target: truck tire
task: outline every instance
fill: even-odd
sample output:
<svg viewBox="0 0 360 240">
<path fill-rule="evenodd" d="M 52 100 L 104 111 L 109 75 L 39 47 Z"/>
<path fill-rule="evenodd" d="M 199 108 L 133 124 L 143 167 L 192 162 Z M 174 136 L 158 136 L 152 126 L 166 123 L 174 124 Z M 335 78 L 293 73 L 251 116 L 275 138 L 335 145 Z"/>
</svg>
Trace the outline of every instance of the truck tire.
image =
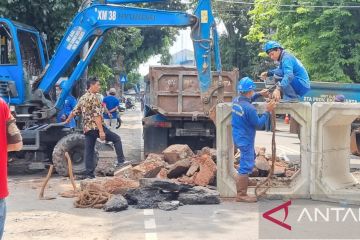
<svg viewBox="0 0 360 240">
<path fill-rule="evenodd" d="M 73 174 L 85 174 L 85 169 L 86 171 L 84 157 L 84 149 L 85 135 L 77 133 L 72 133 L 60 139 L 54 148 L 52 155 L 52 159 L 56 172 L 60 175 L 64 176 L 68 176 L 68 166 L 67 161 L 65 157 L 65 152 L 68 152 L 72 161 L 73 169 Z M 96 148 L 95 150 L 95 167 L 98 160 L 98 153 Z"/>
</svg>

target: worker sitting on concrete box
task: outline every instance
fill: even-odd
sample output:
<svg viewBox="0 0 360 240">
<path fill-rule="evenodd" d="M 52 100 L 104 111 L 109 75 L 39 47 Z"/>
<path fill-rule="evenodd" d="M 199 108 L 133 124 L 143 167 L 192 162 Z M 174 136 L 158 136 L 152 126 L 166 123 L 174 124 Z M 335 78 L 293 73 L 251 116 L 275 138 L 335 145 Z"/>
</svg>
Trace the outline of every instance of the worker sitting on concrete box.
<svg viewBox="0 0 360 240">
<path fill-rule="evenodd" d="M 261 74 L 261 79 L 264 80 L 268 77 L 276 75 L 280 78 L 276 88 L 273 93 L 273 98 L 277 101 L 279 101 L 281 97 L 281 92 L 283 95 L 283 99 L 286 101 L 299 101 L 299 98 L 304 96 L 310 89 L 310 80 L 307 72 L 305 68 L 302 64 L 296 57 L 289 53 L 284 50 L 282 46 L 278 43 L 274 41 L 268 41 L 264 46 L 264 50 L 267 54 L 272 60 L 280 62 L 280 64 L 277 69 L 270 70 Z"/>
</svg>

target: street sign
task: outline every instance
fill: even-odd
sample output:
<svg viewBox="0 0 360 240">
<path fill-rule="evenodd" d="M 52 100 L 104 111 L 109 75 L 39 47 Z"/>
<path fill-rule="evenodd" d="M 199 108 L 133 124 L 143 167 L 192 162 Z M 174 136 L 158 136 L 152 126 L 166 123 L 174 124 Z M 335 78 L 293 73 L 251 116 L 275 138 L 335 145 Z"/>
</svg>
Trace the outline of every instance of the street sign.
<svg viewBox="0 0 360 240">
<path fill-rule="evenodd" d="M 120 83 L 126 83 L 128 81 L 126 75 L 124 74 L 120 74 L 119 79 Z"/>
</svg>

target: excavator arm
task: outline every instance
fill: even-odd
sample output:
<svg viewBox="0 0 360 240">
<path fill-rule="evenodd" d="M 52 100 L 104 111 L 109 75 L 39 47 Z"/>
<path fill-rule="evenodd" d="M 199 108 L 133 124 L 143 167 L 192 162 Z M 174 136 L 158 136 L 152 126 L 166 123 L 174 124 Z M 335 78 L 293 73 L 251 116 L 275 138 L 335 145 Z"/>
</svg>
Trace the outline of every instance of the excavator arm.
<svg viewBox="0 0 360 240">
<path fill-rule="evenodd" d="M 45 108 L 36 111 L 34 115 L 38 119 L 45 119 L 53 116 L 56 112 L 56 108 L 61 108 L 67 96 L 75 83 L 80 77 L 88 65 L 91 59 L 101 44 L 104 36 L 108 30 L 115 28 L 128 27 L 150 27 L 161 26 L 184 27 L 192 27 L 191 36 L 193 43 L 196 63 L 200 85 L 200 89 L 203 99 L 204 107 L 208 113 L 209 108 L 210 98 L 214 91 L 222 87 L 222 82 L 220 78 L 218 86 L 212 86 L 211 67 L 211 61 L 212 51 L 214 51 L 216 69 L 220 74 L 221 66 L 218 39 L 215 22 L 212 12 L 210 0 L 200 0 L 198 5 L 193 15 L 184 12 L 159 10 L 131 7 L 116 4 L 143 2 L 147 2 L 143 0 L 133 0 L 125 1 L 113 0 L 93 2 L 75 16 L 56 50 L 55 54 L 43 72 L 34 85 L 33 101 L 43 100 Z M 45 95 L 48 94 L 58 80 L 68 69 L 80 53 L 85 44 L 92 40 L 91 45 L 84 57 L 79 60 L 74 70 L 67 81 L 55 105 L 51 106 L 50 102 L 46 100 Z M 154 1 L 148 0 L 149 3 Z"/>
</svg>

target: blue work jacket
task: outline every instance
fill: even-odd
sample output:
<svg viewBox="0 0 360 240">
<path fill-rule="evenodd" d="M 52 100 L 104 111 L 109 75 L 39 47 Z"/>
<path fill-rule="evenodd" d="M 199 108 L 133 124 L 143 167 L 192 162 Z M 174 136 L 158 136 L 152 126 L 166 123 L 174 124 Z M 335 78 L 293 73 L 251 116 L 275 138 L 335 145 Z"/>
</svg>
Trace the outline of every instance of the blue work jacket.
<svg viewBox="0 0 360 240">
<path fill-rule="evenodd" d="M 233 140 L 236 146 L 236 147 L 240 147 L 249 146 L 254 147 L 255 142 L 256 128 L 261 128 L 265 123 L 269 117 L 269 113 L 265 112 L 261 117 L 258 116 L 256 108 L 250 102 L 255 99 L 258 95 L 254 95 L 251 99 L 243 96 L 240 96 L 234 99 L 232 109 L 232 130 Z"/>
<path fill-rule="evenodd" d="M 106 96 L 103 100 L 103 103 L 105 103 L 106 107 L 109 111 L 114 108 L 119 106 L 120 102 L 115 96 L 109 95 L 110 96 Z M 117 111 L 115 111 L 110 114 L 112 114 L 112 118 L 115 119 L 117 118 Z M 103 113 L 105 114 L 103 115 L 105 119 L 110 119 L 108 114 L 107 113 Z"/>
<path fill-rule="evenodd" d="M 305 95 L 310 89 L 310 81 L 309 76 L 306 70 L 300 61 L 296 57 L 289 53 L 283 50 L 281 54 L 279 59 L 280 65 L 275 69 L 268 71 L 268 76 L 273 76 L 274 74 L 281 75 L 282 73 L 282 79 L 280 83 L 280 87 L 283 88 L 287 87 L 290 84 L 298 95 L 301 97 Z"/>
<path fill-rule="evenodd" d="M 57 116 L 57 122 L 63 122 L 70 114 L 76 105 L 77 103 L 77 101 L 74 96 L 70 95 L 69 94 L 65 100 L 63 107 L 60 111 Z M 74 118 L 69 122 L 69 123 L 65 125 L 65 127 L 74 128 L 76 127 L 76 122 Z"/>
</svg>

